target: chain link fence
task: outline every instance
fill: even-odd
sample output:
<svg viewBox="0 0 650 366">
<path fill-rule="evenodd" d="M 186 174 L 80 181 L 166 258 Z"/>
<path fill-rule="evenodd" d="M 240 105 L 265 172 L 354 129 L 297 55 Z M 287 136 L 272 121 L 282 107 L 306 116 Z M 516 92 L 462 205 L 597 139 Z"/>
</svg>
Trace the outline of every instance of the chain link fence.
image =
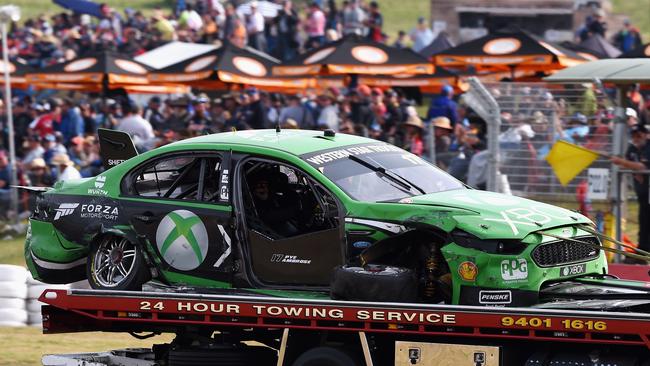
<svg viewBox="0 0 650 366">
<path fill-rule="evenodd" d="M 498 148 L 489 149 L 497 156 L 497 171 L 500 175 L 494 190 L 509 192 L 519 196 L 535 198 L 545 201 L 575 201 L 577 196 L 586 192 L 587 174 L 586 169 L 566 186 L 562 186 L 545 159 L 555 141 L 561 139 L 592 150 L 611 153 L 613 145 L 614 104 L 603 90 L 596 84 L 552 84 L 540 82 L 517 82 L 481 83 L 475 80 L 466 98 L 468 105 L 486 120 L 493 136 L 498 135 Z M 592 164 L 591 168 L 611 169 L 611 163 L 605 158 L 600 158 Z M 496 102 L 496 107 L 485 101 L 491 99 Z"/>
</svg>

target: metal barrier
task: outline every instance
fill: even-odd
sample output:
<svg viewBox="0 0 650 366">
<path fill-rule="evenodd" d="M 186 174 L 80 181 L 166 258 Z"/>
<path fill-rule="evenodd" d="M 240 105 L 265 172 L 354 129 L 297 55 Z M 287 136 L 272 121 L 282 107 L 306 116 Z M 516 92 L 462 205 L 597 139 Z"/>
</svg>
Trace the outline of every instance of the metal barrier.
<svg viewBox="0 0 650 366">
<path fill-rule="evenodd" d="M 488 184 L 488 189 L 503 192 L 509 188 L 516 195 L 550 201 L 575 201 L 577 190 L 586 185 L 587 171 L 583 172 L 565 187 L 560 184 L 545 159 L 555 141 L 562 139 L 593 150 L 611 153 L 613 146 L 613 136 L 614 104 L 596 84 L 552 84 L 540 82 L 515 83 L 509 82 L 498 82 L 482 83 L 476 78 L 470 80 L 470 89 L 463 97 L 465 102 L 487 122 L 489 149 L 495 169 L 491 169 L 493 184 Z M 611 163 L 606 159 L 600 158 L 590 167 L 611 169 Z M 498 174 L 506 176 L 500 185 L 496 184 Z"/>
</svg>

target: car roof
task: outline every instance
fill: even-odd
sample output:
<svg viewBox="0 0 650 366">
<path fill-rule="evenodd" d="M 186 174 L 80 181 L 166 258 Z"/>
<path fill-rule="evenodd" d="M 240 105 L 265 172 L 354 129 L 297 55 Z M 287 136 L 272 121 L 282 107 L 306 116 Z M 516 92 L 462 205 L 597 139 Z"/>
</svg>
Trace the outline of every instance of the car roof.
<svg viewBox="0 0 650 366">
<path fill-rule="evenodd" d="M 264 130 L 247 130 L 214 134 L 182 140 L 174 143 L 174 145 L 187 145 L 201 143 L 242 145 L 277 149 L 291 154 L 302 155 L 325 150 L 353 145 L 372 143 L 383 143 L 378 141 L 363 137 L 345 134 L 337 133 L 332 137 L 326 137 L 323 131 L 303 130 L 287 129 L 277 132 L 273 129 L 266 129 Z"/>
</svg>

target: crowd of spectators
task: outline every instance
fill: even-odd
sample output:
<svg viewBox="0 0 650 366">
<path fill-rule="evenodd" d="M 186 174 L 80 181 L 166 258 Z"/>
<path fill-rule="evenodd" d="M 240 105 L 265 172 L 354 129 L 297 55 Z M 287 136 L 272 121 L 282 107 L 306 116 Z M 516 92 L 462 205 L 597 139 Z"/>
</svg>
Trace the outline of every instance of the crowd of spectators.
<svg viewBox="0 0 650 366">
<path fill-rule="evenodd" d="M 126 8 L 123 13 L 104 4 L 100 6 L 102 17 L 98 18 L 85 14 L 62 12 L 51 17 L 42 16 L 12 25 L 9 38 L 9 50 L 11 59 L 20 59 L 35 67 L 41 67 L 76 58 L 90 52 L 108 49 L 135 56 L 174 40 L 197 43 L 213 43 L 227 39 L 240 46 L 247 45 L 272 55 L 282 60 L 287 60 L 299 53 L 350 34 L 357 34 L 379 42 L 385 42 L 387 37 L 383 30 L 383 18 L 378 3 L 374 1 L 345 0 L 338 3 L 334 0 L 318 0 L 294 5 L 291 0 L 277 1 L 279 9 L 269 13 L 254 1 L 248 2 L 244 8 L 235 6 L 237 2 L 214 0 L 178 0 L 174 10 L 155 9 L 146 15 L 142 11 Z M 414 49 L 418 51 L 433 40 L 433 34 L 424 19 L 420 18 L 418 23 L 409 34 Z M 407 47 L 406 32 L 401 32 L 394 44 L 401 47 Z"/>
</svg>

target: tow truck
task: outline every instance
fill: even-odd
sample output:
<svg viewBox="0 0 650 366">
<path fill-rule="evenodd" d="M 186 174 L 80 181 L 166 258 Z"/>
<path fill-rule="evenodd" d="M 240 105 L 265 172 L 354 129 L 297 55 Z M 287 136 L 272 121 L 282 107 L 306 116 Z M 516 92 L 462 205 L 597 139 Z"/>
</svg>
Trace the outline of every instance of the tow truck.
<svg viewBox="0 0 650 366">
<path fill-rule="evenodd" d="M 485 307 L 435 304 L 360 302 L 322 299 L 301 299 L 221 293 L 199 294 L 180 289 L 146 287 L 142 292 L 93 290 L 46 290 L 41 296 L 44 334 L 98 331 L 109 332 L 127 332 L 140 339 L 164 333 L 176 334 L 171 343 L 154 345 L 149 349 L 125 349 L 95 353 L 42 356 L 43 365 L 121 365 L 125 366 L 230 365 L 473 365 L 481 366 L 512 365 L 599 365 L 650 366 L 650 315 L 643 313 L 508 307 Z"/>
</svg>

